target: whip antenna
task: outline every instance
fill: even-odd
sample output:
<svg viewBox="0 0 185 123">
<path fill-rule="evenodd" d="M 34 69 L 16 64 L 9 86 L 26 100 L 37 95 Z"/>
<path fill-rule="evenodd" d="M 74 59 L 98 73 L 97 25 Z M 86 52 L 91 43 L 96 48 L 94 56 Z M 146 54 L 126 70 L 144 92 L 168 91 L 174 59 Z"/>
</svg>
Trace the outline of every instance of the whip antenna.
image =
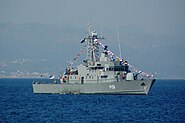
<svg viewBox="0 0 185 123">
<path fill-rule="evenodd" d="M 117 32 L 118 44 L 119 48 L 119 52 L 120 58 L 122 58 L 121 49 L 120 43 L 119 32 L 117 24 L 116 26 Z"/>
</svg>

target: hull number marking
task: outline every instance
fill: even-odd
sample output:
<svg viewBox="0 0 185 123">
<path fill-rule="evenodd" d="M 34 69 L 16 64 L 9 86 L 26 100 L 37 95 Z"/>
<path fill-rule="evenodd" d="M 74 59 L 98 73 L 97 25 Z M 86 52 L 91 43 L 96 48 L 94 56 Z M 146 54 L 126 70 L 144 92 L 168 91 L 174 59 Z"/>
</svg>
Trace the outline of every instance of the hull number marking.
<svg viewBox="0 0 185 123">
<path fill-rule="evenodd" d="M 116 89 L 115 85 L 109 85 L 110 90 L 115 90 Z"/>
</svg>

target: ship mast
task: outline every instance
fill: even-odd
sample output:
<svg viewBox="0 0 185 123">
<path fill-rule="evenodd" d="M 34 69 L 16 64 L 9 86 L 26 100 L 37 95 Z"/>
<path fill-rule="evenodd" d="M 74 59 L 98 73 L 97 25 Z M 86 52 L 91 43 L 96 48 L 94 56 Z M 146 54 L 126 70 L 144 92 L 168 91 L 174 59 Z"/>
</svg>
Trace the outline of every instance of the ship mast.
<svg viewBox="0 0 185 123">
<path fill-rule="evenodd" d="M 99 45 L 98 40 L 102 39 L 99 37 L 98 36 L 96 31 L 91 31 L 91 26 L 92 25 L 88 24 L 88 36 L 85 38 L 87 43 L 87 63 L 90 65 L 94 65 L 94 62 L 97 62 L 99 59 Z"/>
<path fill-rule="evenodd" d="M 119 34 L 118 26 L 116 24 L 117 34 L 118 42 L 119 48 L 119 52 L 120 58 L 122 58 L 121 49 L 120 41 Z"/>
</svg>

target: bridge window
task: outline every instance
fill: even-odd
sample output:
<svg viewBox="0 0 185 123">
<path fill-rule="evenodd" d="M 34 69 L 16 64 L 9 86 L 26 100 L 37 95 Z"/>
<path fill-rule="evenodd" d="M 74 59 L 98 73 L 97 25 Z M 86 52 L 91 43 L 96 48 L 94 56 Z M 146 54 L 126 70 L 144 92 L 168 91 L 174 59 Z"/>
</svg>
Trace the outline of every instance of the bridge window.
<svg viewBox="0 0 185 123">
<path fill-rule="evenodd" d="M 97 66 L 101 66 L 101 64 L 97 64 Z"/>
</svg>

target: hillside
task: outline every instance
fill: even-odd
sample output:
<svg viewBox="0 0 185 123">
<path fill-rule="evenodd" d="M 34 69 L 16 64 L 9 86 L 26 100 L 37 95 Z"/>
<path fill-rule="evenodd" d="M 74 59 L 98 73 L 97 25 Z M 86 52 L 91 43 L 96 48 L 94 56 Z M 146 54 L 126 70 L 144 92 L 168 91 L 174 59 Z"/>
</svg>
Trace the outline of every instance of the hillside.
<svg viewBox="0 0 185 123">
<path fill-rule="evenodd" d="M 0 77 L 14 76 L 38 77 L 42 74 L 49 77 L 49 74 L 58 74 L 64 70 L 67 64 L 67 62 L 74 58 L 76 54 L 82 46 L 79 41 L 86 35 L 86 31 L 85 27 L 79 27 L 74 25 L 66 24 L 59 24 L 51 25 L 36 23 L 15 24 L 9 23 L 1 23 L 0 26 Z M 122 56 L 129 61 L 129 62 L 140 70 L 142 70 L 148 73 L 157 72 L 157 78 L 185 79 L 185 54 L 184 56 L 185 48 L 185 30 L 183 27 L 179 29 L 175 30 L 170 34 L 152 34 L 146 31 L 139 27 L 131 25 L 124 27 L 119 27 L 119 33 L 122 50 Z M 118 48 L 116 29 L 104 27 L 103 30 L 103 36 L 107 38 L 101 42 L 108 45 L 110 50 L 119 55 Z"/>
</svg>

